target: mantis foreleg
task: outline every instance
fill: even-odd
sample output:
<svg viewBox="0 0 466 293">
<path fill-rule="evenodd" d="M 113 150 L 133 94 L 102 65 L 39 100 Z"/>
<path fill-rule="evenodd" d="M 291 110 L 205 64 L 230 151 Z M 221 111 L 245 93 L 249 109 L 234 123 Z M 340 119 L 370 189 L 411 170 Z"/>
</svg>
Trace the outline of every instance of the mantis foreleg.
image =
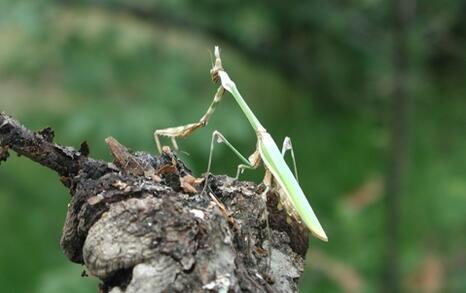
<svg viewBox="0 0 466 293">
<path fill-rule="evenodd" d="M 294 170 L 295 176 L 297 181 L 299 182 L 297 167 L 294 153 L 292 145 L 291 140 L 289 137 L 285 137 L 282 148 L 282 155 L 284 158 L 286 151 L 290 150 L 291 153 Z"/>
<path fill-rule="evenodd" d="M 178 146 L 176 142 L 176 137 L 186 137 L 190 135 L 197 129 L 206 126 L 216 107 L 223 97 L 224 91 L 223 87 L 220 86 L 217 91 L 212 102 L 209 107 L 205 114 L 201 118 L 198 122 L 176 127 L 169 128 L 156 130 L 154 133 L 154 137 L 158 150 L 161 154 L 162 150 L 160 140 L 160 136 L 165 136 L 171 138 L 172 144 L 175 150 L 178 150 Z"/>
</svg>

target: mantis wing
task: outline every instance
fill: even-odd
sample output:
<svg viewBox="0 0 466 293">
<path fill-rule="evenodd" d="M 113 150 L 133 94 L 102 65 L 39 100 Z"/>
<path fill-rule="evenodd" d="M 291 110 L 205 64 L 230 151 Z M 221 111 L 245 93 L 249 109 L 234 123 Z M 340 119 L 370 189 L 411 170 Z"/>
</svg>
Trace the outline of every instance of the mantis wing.
<svg viewBox="0 0 466 293">
<path fill-rule="evenodd" d="M 283 190 L 288 197 L 280 200 L 285 201 L 290 201 L 292 206 L 295 210 L 303 222 L 316 237 L 324 241 L 328 241 L 328 238 L 316 216 L 301 188 L 282 156 L 277 146 L 270 135 L 265 132 L 258 132 L 258 145 L 260 154 L 264 164 L 271 173 L 278 184 Z M 295 211 L 288 211 L 293 213 Z"/>
</svg>

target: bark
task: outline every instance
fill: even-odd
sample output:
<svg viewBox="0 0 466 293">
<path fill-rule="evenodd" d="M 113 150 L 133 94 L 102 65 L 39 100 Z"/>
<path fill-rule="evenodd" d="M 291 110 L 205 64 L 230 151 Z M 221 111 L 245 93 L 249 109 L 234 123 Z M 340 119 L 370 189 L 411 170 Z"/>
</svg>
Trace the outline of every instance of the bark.
<svg viewBox="0 0 466 293">
<path fill-rule="evenodd" d="M 238 181 L 226 176 L 210 175 L 207 181 L 193 177 L 190 170 L 168 148 L 158 157 L 142 152 L 130 152 L 113 138 L 106 139 L 115 161 L 111 163 L 88 158 L 89 149 L 84 142 L 79 150 L 53 144 L 53 131 L 49 128 L 39 132 L 32 132 L 4 113 L 0 116 L 0 160 L 6 160 L 10 149 L 56 171 L 65 185 L 69 187 L 71 196 L 60 245 L 65 254 L 71 261 L 85 265 L 87 274 L 100 278 L 100 292 L 297 292 L 297 282 L 302 272 L 308 243 L 308 234 L 301 225 L 288 219 L 285 212 L 277 210 L 277 197 L 272 193 L 268 194 L 267 208 L 270 214 L 271 237 L 267 233 L 263 217 L 265 206 L 258 195 L 264 188 L 253 183 Z"/>
</svg>

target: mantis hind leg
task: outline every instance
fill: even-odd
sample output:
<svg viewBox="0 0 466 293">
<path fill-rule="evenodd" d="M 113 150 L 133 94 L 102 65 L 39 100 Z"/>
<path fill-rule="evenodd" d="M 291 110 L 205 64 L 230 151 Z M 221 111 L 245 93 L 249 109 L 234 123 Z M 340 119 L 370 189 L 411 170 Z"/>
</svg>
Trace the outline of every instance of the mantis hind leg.
<svg viewBox="0 0 466 293">
<path fill-rule="evenodd" d="M 299 182 L 298 175 L 297 167 L 294 153 L 292 145 L 291 140 L 289 137 L 285 137 L 282 148 L 282 156 L 284 157 L 287 151 L 290 150 L 292 159 L 295 176 L 297 181 Z"/>
</svg>

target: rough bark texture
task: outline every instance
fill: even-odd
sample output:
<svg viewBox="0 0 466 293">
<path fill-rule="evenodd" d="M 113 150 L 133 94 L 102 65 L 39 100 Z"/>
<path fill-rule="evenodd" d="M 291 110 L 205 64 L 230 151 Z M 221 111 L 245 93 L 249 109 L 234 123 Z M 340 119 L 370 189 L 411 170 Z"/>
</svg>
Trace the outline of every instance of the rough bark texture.
<svg viewBox="0 0 466 293">
<path fill-rule="evenodd" d="M 88 158 L 88 146 L 84 143 L 79 151 L 53 143 L 53 131 L 49 129 L 35 133 L 28 130 L 3 112 L 0 116 L 0 160 L 6 160 L 10 149 L 56 171 L 64 184 L 70 188 L 71 198 L 61 240 L 61 245 L 66 256 L 73 262 L 84 264 L 88 273 L 101 279 L 101 292 L 297 292 L 297 281 L 302 272 L 308 237 L 303 227 L 287 218 L 285 212 L 276 209 L 277 197 L 269 193 L 267 205 L 270 215 L 271 234 L 269 238 L 262 215 L 265 207 L 258 194 L 262 191 L 262 187 L 249 182 L 241 182 L 226 176 L 210 176 L 204 193 L 204 182 L 193 177 L 190 170 L 167 148 L 159 158 L 143 152 L 131 153 L 114 139 L 110 138 L 106 140 L 115 159 L 113 164 Z"/>
</svg>

